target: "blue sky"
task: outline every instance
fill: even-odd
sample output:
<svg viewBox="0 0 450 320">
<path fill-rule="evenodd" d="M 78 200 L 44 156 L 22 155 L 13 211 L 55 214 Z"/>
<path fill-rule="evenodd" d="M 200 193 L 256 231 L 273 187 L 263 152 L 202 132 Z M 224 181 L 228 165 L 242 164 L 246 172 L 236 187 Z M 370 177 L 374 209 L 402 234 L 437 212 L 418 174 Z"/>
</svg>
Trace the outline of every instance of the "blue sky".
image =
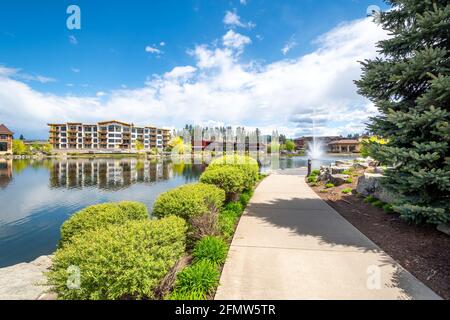
<svg viewBox="0 0 450 320">
<path fill-rule="evenodd" d="M 27 1 L 17 0 L 0 3 L 0 119 L 14 131 L 32 138 L 46 138 L 46 122 L 80 120 L 94 122 L 120 116 L 121 120 L 170 127 L 180 127 L 188 123 L 258 126 L 269 131 L 275 127 L 289 135 L 294 136 L 308 133 L 312 108 L 323 133 L 345 133 L 362 129 L 362 113 L 371 110 L 366 101 L 355 97 L 354 86 L 348 75 L 357 75 L 356 59 L 374 56 L 374 42 L 386 36 L 365 19 L 368 5 L 377 5 L 386 10 L 384 2 L 372 0 L 293 0 L 289 1 L 259 0 L 221 0 L 109 1 L 104 0 L 88 1 Z M 312 59 L 312 65 L 320 65 L 325 58 L 331 64 L 333 57 L 326 54 L 337 53 L 336 63 L 345 66 L 341 59 L 353 60 L 355 65 L 341 68 L 332 64 L 327 70 L 332 69 L 334 88 L 326 87 L 323 95 L 331 94 L 326 102 L 310 96 L 312 90 L 307 86 L 310 68 L 308 61 Z M 81 30 L 68 30 L 66 26 L 66 9 L 72 3 L 81 8 Z M 330 102 L 338 98 L 336 106 L 357 114 L 355 122 L 350 117 L 336 121 L 329 117 Z M 343 51 L 350 46 L 358 46 L 351 49 L 354 57 Z M 312 79 L 318 88 L 323 79 Z M 267 86 L 274 89 L 269 96 L 265 92 Z M 289 70 L 298 70 L 297 74 L 289 74 Z M 298 103 L 292 103 L 292 99 L 298 99 Z"/>
</svg>

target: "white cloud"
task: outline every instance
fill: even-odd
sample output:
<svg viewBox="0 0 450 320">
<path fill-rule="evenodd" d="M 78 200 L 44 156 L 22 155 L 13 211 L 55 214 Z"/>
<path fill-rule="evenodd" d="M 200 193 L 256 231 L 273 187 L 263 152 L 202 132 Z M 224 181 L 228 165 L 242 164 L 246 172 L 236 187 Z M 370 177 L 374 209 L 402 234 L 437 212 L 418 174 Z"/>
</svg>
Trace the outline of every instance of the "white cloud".
<svg viewBox="0 0 450 320">
<path fill-rule="evenodd" d="M 71 67 L 71 71 L 75 73 L 79 73 L 80 71 L 80 69 L 78 68 Z"/>
<path fill-rule="evenodd" d="M 247 0 L 240 0 L 240 2 L 242 5 L 246 5 L 247 4 Z"/>
<path fill-rule="evenodd" d="M 53 78 L 40 75 L 32 75 L 27 73 L 23 73 L 20 69 L 12 68 L 7 67 L 0 65 L 0 77 L 8 77 L 25 81 L 27 82 L 32 81 L 43 83 L 55 82 L 57 80 Z"/>
<path fill-rule="evenodd" d="M 252 28 L 256 26 L 255 24 L 251 22 L 243 23 L 240 18 L 240 16 L 236 13 L 235 9 L 234 11 L 226 11 L 226 13 L 224 17 L 223 22 L 225 25 L 233 27 Z"/>
<path fill-rule="evenodd" d="M 106 93 L 102 91 L 98 91 L 96 94 L 97 97 L 102 97 L 106 95 Z"/>
<path fill-rule="evenodd" d="M 78 40 L 77 39 L 74 35 L 70 35 L 69 38 L 69 42 L 74 45 L 77 45 L 78 44 Z"/>
<path fill-rule="evenodd" d="M 164 46 L 167 44 L 163 41 L 161 41 L 160 44 L 160 46 Z"/>
<path fill-rule="evenodd" d="M 286 42 L 284 46 L 281 50 L 284 56 L 285 55 L 291 50 L 291 49 L 297 45 L 297 44 L 295 40 L 295 35 L 292 35 L 290 39 Z"/>
<path fill-rule="evenodd" d="M 236 47 L 199 45 L 188 52 L 196 62 L 191 66 L 177 66 L 167 73 L 151 77 L 144 86 L 135 89 L 121 88 L 111 92 L 104 98 L 43 93 L 33 89 L 27 84 L 14 77 L 13 69 L 0 66 L 0 117 L 10 128 L 28 128 L 27 136 L 46 137 L 47 122 L 72 121 L 96 122 L 108 118 L 113 118 L 140 124 L 152 124 L 171 127 L 183 127 L 185 123 L 202 124 L 220 122 L 229 125 L 242 125 L 261 128 L 263 133 L 271 133 L 272 129 L 278 128 L 279 132 L 294 136 L 310 132 L 312 126 L 308 120 L 315 114 L 318 124 L 318 132 L 327 134 L 346 133 L 351 130 L 362 129 L 365 121 L 377 111 L 368 101 L 357 94 L 353 80 L 358 79 L 361 73 L 359 61 L 377 56 L 375 42 L 387 37 L 386 33 L 368 18 L 340 25 L 317 39 L 315 50 L 308 54 L 263 65 L 250 62 L 243 65 Z M 180 77 L 189 78 L 189 81 L 180 81 Z"/>
<path fill-rule="evenodd" d="M 182 66 L 180 67 L 176 67 L 171 71 L 164 74 L 164 77 L 168 79 L 184 78 L 188 78 L 193 76 L 193 75 L 197 69 L 197 68 L 190 66 Z"/>
<path fill-rule="evenodd" d="M 146 46 L 145 49 L 145 51 L 153 54 L 161 54 L 162 52 L 162 51 L 155 47 L 150 46 Z"/>
<path fill-rule="evenodd" d="M 229 30 L 222 38 L 224 46 L 234 48 L 239 50 L 243 50 L 244 46 L 251 43 L 251 39 L 248 37 L 235 32 L 233 30 Z"/>
</svg>

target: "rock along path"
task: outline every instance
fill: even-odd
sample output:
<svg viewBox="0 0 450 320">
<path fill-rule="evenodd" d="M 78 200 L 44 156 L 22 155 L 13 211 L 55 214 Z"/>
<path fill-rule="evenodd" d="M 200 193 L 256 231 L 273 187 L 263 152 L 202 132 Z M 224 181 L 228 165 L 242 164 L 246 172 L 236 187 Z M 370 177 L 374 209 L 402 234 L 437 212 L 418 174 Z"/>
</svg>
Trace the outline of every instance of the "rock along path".
<svg viewBox="0 0 450 320">
<path fill-rule="evenodd" d="M 239 223 L 229 251 L 215 299 L 386 299 L 439 299 L 441 298 L 404 269 L 319 197 L 306 183 L 301 171 L 285 170 L 272 174 L 260 183 Z"/>
<path fill-rule="evenodd" d="M 0 269 L 0 300 L 44 300 L 53 299 L 52 295 L 46 293 L 48 287 L 44 286 L 45 281 L 44 272 L 47 271 L 51 264 L 51 256 L 42 256 L 29 263 L 22 263 Z"/>
</svg>

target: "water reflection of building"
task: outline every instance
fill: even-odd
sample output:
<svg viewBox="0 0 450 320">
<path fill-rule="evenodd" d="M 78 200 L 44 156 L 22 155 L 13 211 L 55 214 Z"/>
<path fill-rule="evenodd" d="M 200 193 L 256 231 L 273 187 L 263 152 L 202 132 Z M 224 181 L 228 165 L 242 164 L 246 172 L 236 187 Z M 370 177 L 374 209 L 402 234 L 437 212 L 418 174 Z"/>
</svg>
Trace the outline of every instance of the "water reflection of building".
<svg viewBox="0 0 450 320">
<path fill-rule="evenodd" d="M 0 159 L 0 188 L 4 188 L 11 182 L 13 175 L 12 164 L 12 160 Z"/>
<path fill-rule="evenodd" d="M 104 160 L 78 160 L 71 160 L 54 162 L 50 171 L 50 183 L 51 187 L 60 188 L 76 188 L 91 187 L 95 186 L 99 188 L 108 190 L 125 188 L 135 183 L 149 183 L 166 180 L 172 178 L 173 172 L 170 162 L 163 162 L 142 161 L 135 159 L 124 159 L 116 160 L 112 159 Z"/>
</svg>

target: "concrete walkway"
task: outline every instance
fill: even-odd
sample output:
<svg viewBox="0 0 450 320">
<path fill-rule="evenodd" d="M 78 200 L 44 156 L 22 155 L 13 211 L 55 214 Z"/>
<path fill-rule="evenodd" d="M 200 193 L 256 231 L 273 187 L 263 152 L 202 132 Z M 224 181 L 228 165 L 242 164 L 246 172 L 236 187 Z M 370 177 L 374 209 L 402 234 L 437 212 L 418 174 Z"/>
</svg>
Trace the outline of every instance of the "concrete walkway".
<svg viewBox="0 0 450 320">
<path fill-rule="evenodd" d="M 229 251 L 215 299 L 228 299 L 441 299 L 437 295 L 403 268 L 323 201 L 304 181 L 304 176 L 298 175 L 298 171 L 291 175 L 286 171 L 271 174 L 257 188 L 253 197 L 240 221 Z"/>
</svg>

